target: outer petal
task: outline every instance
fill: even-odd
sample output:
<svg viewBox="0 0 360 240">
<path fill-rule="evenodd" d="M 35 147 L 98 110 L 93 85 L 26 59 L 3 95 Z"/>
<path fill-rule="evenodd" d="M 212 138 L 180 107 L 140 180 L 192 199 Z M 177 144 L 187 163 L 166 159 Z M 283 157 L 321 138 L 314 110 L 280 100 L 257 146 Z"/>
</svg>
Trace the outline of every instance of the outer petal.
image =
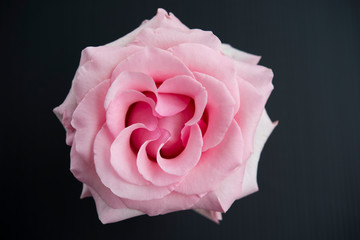
<svg viewBox="0 0 360 240">
<path fill-rule="evenodd" d="M 157 15 L 155 16 L 150 20 L 146 20 L 137 28 L 128 34 L 121 38 L 115 41 L 108 44 L 106 45 L 109 46 L 125 46 L 132 42 L 139 33 L 140 32 L 144 29 L 149 28 L 154 28 L 163 27 L 176 29 L 183 30 L 188 30 L 188 28 L 177 19 L 172 13 L 168 14 L 164 9 L 159 8 L 157 12 Z"/>
<path fill-rule="evenodd" d="M 223 53 L 231 58 L 241 62 L 243 62 L 256 65 L 260 60 L 261 58 L 262 57 L 247 53 L 232 47 L 231 45 L 227 44 L 222 44 L 222 45 L 221 49 Z"/>
<path fill-rule="evenodd" d="M 181 184 L 177 187 L 175 191 L 185 194 L 195 194 L 206 193 L 216 189 L 223 179 L 224 179 L 236 168 L 242 164 L 243 148 L 243 141 L 241 131 L 237 123 L 233 121 L 228 130 L 222 142 L 215 147 L 203 153 L 198 165 L 190 172 Z"/>
<path fill-rule="evenodd" d="M 273 123 L 271 121 L 265 110 L 264 110 L 261 117 L 260 121 L 255 133 L 254 151 L 249 160 L 247 161 L 245 170 L 244 181 L 243 181 L 241 194 L 237 195 L 237 198 L 241 198 L 258 190 L 256 175 L 257 175 L 257 168 L 260 155 L 264 145 L 271 133 L 278 123 L 277 121 Z"/>
<path fill-rule="evenodd" d="M 258 163 L 262 149 L 267 139 L 277 124 L 278 123 L 272 123 L 265 110 L 264 110 L 255 134 L 254 152 L 251 157 L 247 160 L 246 165 L 243 165 L 235 169 L 220 185 L 215 191 L 209 193 L 198 202 L 195 207 L 224 212 L 227 211 L 235 200 L 242 198 L 258 190 L 257 181 L 256 179 Z"/>
<path fill-rule="evenodd" d="M 169 51 L 179 58 L 188 66 L 191 71 L 203 73 L 211 76 L 223 82 L 226 86 L 230 92 L 235 102 L 235 112 L 237 112 L 239 108 L 240 104 L 239 97 L 239 91 L 236 79 L 236 73 L 235 64 L 233 60 L 203 45 L 191 43 L 185 43 L 169 49 Z"/>
<path fill-rule="evenodd" d="M 78 154 L 80 154 L 85 161 L 92 161 L 93 157 L 93 143 L 96 135 L 101 128 L 105 120 L 105 110 L 103 104 L 106 94 L 110 86 L 110 80 L 105 80 L 95 87 L 88 92 L 88 93 L 79 104 L 73 114 L 73 118 L 71 123 L 76 131 L 74 138 L 74 140 L 76 143 L 76 150 Z"/>
<path fill-rule="evenodd" d="M 147 28 L 142 30 L 136 38 L 135 41 L 136 45 L 145 46 L 150 46 L 160 48 L 165 50 L 171 47 L 184 43 L 197 43 L 205 45 L 217 51 L 221 49 L 221 42 L 213 33 L 209 31 L 205 31 L 198 29 L 186 30 L 182 30 L 170 28 L 160 28 L 152 29 L 154 28 Z"/>
<path fill-rule="evenodd" d="M 135 201 L 127 199 L 123 200 L 126 205 L 130 208 L 139 210 L 151 216 L 162 214 L 165 214 L 170 212 L 184 210 L 191 209 L 195 203 L 199 200 L 199 196 L 195 195 L 186 195 L 174 192 L 171 193 L 163 198 L 155 200 L 143 201 Z"/>
<path fill-rule="evenodd" d="M 177 58 L 173 56 L 170 52 L 156 48 L 146 47 L 141 50 L 130 56 L 125 60 L 120 63 L 115 69 L 113 73 L 113 78 L 117 77 L 121 72 L 125 71 L 140 72 L 146 74 L 150 76 L 154 79 L 156 83 L 160 83 L 167 79 L 175 76 L 182 75 L 193 76 L 189 69 Z"/>
<path fill-rule="evenodd" d="M 219 220 L 222 220 L 222 216 L 221 212 L 214 211 L 210 210 L 200 209 L 194 209 L 194 211 L 195 211 L 201 215 L 219 224 Z"/>
<path fill-rule="evenodd" d="M 100 220 L 103 224 L 115 222 L 123 220 L 144 214 L 143 212 L 136 210 L 130 209 L 125 205 L 123 204 L 117 208 L 113 208 L 107 205 L 98 194 L 94 190 L 90 188 L 90 190 L 95 201 L 98 214 Z"/>
<path fill-rule="evenodd" d="M 255 131 L 260 119 L 270 92 L 266 92 L 266 93 L 258 91 L 255 87 L 248 82 L 241 79 L 239 79 L 239 87 L 240 91 L 241 107 L 238 112 L 235 116 L 235 119 L 238 123 L 241 129 L 244 139 L 245 148 L 244 149 L 244 158 L 248 159 L 253 151 L 253 147 Z"/>
<path fill-rule="evenodd" d="M 137 51 L 142 48 L 134 46 L 124 47 L 126 48 L 103 46 L 98 47 L 89 47 L 83 50 L 82 57 L 88 59 L 85 63 L 78 68 L 74 81 L 73 85 L 77 103 L 79 103 L 85 95 L 89 90 L 103 81 L 110 78 L 113 71 L 118 64 L 120 62 L 126 58 L 133 53 Z"/>
</svg>

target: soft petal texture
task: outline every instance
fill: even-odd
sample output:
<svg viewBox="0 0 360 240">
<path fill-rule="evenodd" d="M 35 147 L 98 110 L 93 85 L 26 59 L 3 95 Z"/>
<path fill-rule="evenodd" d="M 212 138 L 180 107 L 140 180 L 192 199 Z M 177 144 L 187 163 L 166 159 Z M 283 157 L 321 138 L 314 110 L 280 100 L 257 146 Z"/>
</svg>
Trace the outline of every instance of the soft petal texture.
<svg viewBox="0 0 360 240">
<path fill-rule="evenodd" d="M 112 135 L 108 130 L 105 125 L 100 131 L 97 136 L 95 140 L 94 147 L 94 153 L 95 155 L 94 160 L 97 173 L 103 184 L 111 190 L 116 196 L 136 200 L 146 200 L 157 199 L 162 198 L 167 195 L 173 190 L 172 186 L 163 187 L 159 187 L 152 185 L 137 185 L 131 184 L 122 179 L 115 171 L 111 165 L 110 160 L 110 147 L 113 140 Z"/>
<path fill-rule="evenodd" d="M 199 201 L 195 206 L 199 208 L 209 209 L 217 211 L 226 212 L 235 200 L 242 198 L 258 190 L 256 175 L 257 177 L 257 167 L 261 152 L 266 141 L 277 124 L 278 122 L 272 123 L 265 110 L 264 109 L 259 124 L 256 130 L 254 147 L 254 151 L 250 158 L 246 163 L 246 165 L 242 165 L 235 170 L 232 174 L 225 179 L 215 191 L 210 192 Z"/>
<path fill-rule="evenodd" d="M 174 158 L 170 159 L 163 158 L 158 151 L 157 157 L 157 161 L 161 169 L 170 174 L 178 175 L 179 176 L 183 176 L 187 174 L 190 170 L 194 168 L 200 159 L 202 146 L 203 144 L 201 131 L 197 124 L 191 126 L 189 139 L 187 145 L 183 151 L 179 155 Z"/>
<path fill-rule="evenodd" d="M 205 46 L 199 44 L 189 43 L 184 43 L 169 49 L 176 57 L 180 58 L 182 62 L 188 66 L 191 71 L 197 72 L 204 73 L 213 77 L 224 83 L 230 92 L 235 102 L 235 112 L 237 112 L 240 106 L 238 86 L 236 79 L 236 75 L 235 63 L 228 58 L 217 52 Z"/>
<path fill-rule="evenodd" d="M 200 29 L 186 30 L 182 31 L 177 29 L 165 28 L 160 28 L 155 29 L 151 28 L 146 28 L 139 33 L 135 40 L 135 45 L 146 46 L 150 46 L 165 49 L 184 43 L 200 43 L 209 47 L 215 50 L 219 50 L 221 47 L 221 42 L 212 32 L 199 30 Z"/>
<path fill-rule="evenodd" d="M 222 180 L 223 180 L 236 168 L 242 164 L 243 160 L 242 156 L 243 150 L 243 140 L 240 128 L 234 120 L 230 126 L 228 132 L 225 136 L 222 142 L 215 147 L 203 153 L 199 162 L 196 168 L 192 169 L 183 181 L 175 190 L 175 191 L 186 194 L 205 193 L 216 189 Z"/>
<path fill-rule="evenodd" d="M 235 103 L 229 92 L 226 87 L 223 83 L 208 75 L 200 73 L 195 72 L 194 74 L 196 79 L 200 82 L 207 92 L 208 98 L 206 107 L 208 119 L 207 130 L 204 135 L 203 140 L 204 141 L 203 152 L 215 146 L 221 142 L 229 127 L 233 119 L 234 113 Z"/>
<path fill-rule="evenodd" d="M 110 161 L 112 166 L 118 175 L 127 182 L 139 185 L 147 185 L 148 183 L 141 175 L 138 170 L 136 163 L 137 156 L 133 151 L 131 147 L 131 143 L 130 138 L 134 130 L 141 128 L 146 128 L 143 124 L 138 123 L 130 126 L 121 131 L 115 139 L 112 144 L 110 148 Z"/>
<path fill-rule="evenodd" d="M 182 95 L 171 93 L 159 93 L 155 109 L 157 113 L 161 115 L 162 116 L 171 116 L 176 114 L 182 111 L 186 108 L 190 101 L 190 98 Z"/>
<path fill-rule="evenodd" d="M 74 138 L 76 142 L 76 152 L 81 155 L 84 160 L 89 161 L 93 158 L 93 143 L 96 135 L 101 128 L 105 120 L 105 110 L 102 103 L 103 103 L 108 89 L 110 85 L 110 79 L 102 82 L 98 85 L 89 91 L 89 92 L 83 99 L 78 106 L 74 112 L 73 116 L 72 125 L 76 131 Z"/>
<path fill-rule="evenodd" d="M 157 186 L 166 186 L 179 183 L 181 181 L 182 177 L 183 176 L 178 176 L 171 174 L 168 173 L 161 169 L 159 165 L 156 162 L 149 159 L 146 149 L 148 145 L 150 142 L 150 140 L 144 143 L 139 150 L 137 157 L 137 161 L 136 163 L 139 171 L 145 179 L 149 181 L 153 184 Z"/>
<path fill-rule="evenodd" d="M 145 74 L 139 72 L 135 72 L 123 71 L 114 79 L 112 79 L 111 87 L 110 88 L 107 94 L 104 105 L 106 110 L 107 109 L 112 100 L 116 98 L 116 96 L 127 90 L 135 90 L 139 92 L 151 92 L 155 94 L 156 96 L 157 92 L 157 89 L 154 80 L 149 76 Z"/>
<path fill-rule="evenodd" d="M 187 195 L 174 192 L 168 195 L 163 198 L 150 201 L 135 201 L 127 199 L 124 199 L 124 203 L 129 207 L 144 212 L 149 215 L 152 216 L 161 214 L 165 214 L 170 212 L 189 209 L 199 200 L 199 196 L 195 195 Z"/>
<path fill-rule="evenodd" d="M 123 220 L 145 214 L 142 212 L 137 210 L 129 209 L 124 203 L 123 205 L 118 207 L 119 208 L 112 208 L 105 203 L 102 199 L 97 193 L 97 192 L 93 190 L 90 187 L 90 190 L 95 201 L 98 214 L 100 220 L 103 224 L 115 222 Z"/>
<path fill-rule="evenodd" d="M 239 79 L 239 88 L 241 91 L 240 100 L 241 98 L 241 107 L 235 116 L 235 119 L 238 123 L 241 129 L 244 139 L 244 158 L 248 159 L 253 151 L 253 147 L 255 131 L 257 127 L 261 117 L 266 102 L 270 93 L 271 92 L 260 92 L 252 85 L 248 82 L 241 79 Z"/>
<path fill-rule="evenodd" d="M 135 37 L 144 29 L 151 28 L 156 28 L 163 27 L 172 29 L 187 30 L 189 29 L 175 17 L 172 13 L 168 14 L 164 9 L 159 8 L 156 15 L 150 20 L 146 20 L 137 28 L 128 34 L 121 38 L 117 40 L 106 45 L 107 46 L 125 46 L 134 41 Z"/>
<path fill-rule="evenodd" d="M 89 47 L 83 50 L 82 57 L 88 59 L 78 69 L 74 81 L 74 92 L 76 97 L 76 101 L 79 103 L 81 100 L 89 90 L 101 82 L 111 77 L 113 71 L 117 64 L 123 60 L 129 55 L 139 50 L 141 48 L 134 46 L 130 46 L 125 48 L 107 47 L 101 46 L 99 47 Z"/>
<path fill-rule="evenodd" d="M 149 104 L 153 110 L 154 108 L 154 103 L 152 99 L 137 91 L 133 90 L 126 90 L 117 96 L 110 104 L 107 110 L 106 115 L 106 121 L 108 128 L 115 138 L 126 126 L 126 118 L 129 108 L 134 104 L 139 102 L 143 102 Z M 156 120 L 152 119 L 147 119 L 148 121 L 142 123 L 146 124 L 149 129 L 154 129 L 156 124 Z"/>
<path fill-rule="evenodd" d="M 222 44 L 221 49 L 223 53 L 231 58 L 241 62 L 243 62 L 256 65 L 260 60 L 261 58 L 262 57 L 251 54 L 245 52 L 234 48 L 229 44 Z"/>
<path fill-rule="evenodd" d="M 191 97 L 195 103 L 195 110 L 194 115 L 185 125 L 192 125 L 200 120 L 205 108 L 207 101 L 207 93 L 205 88 L 198 82 L 192 78 L 187 76 L 177 76 L 166 80 L 158 89 L 158 93 L 166 93 L 179 94 Z"/>
<path fill-rule="evenodd" d="M 261 152 L 265 143 L 273 130 L 277 126 L 278 122 L 277 121 L 273 123 L 270 119 L 265 110 L 264 110 L 262 114 L 261 119 L 255 133 L 254 151 L 250 158 L 247 162 L 245 170 L 245 174 L 244 179 L 242 186 L 242 191 L 238 198 L 240 198 L 250 194 L 258 190 L 256 175 L 257 177 L 257 168 L 260 157 Z"/>
<path fill-rule="evenodd" d="M 141 50 L 133 54 L 123 61 L 119 63 L 113 72 L 113 77 L 118 76 L 121 72 L 126 71 L 140 72 L 148 75 L 154 79 L 156 83 L 160 83 L 169 78 L 179 75 L 193 76 L 191 72 L 182 61 L 172 55 L 170 52 L 156 48 L 146 47 Z"/>
</svg>

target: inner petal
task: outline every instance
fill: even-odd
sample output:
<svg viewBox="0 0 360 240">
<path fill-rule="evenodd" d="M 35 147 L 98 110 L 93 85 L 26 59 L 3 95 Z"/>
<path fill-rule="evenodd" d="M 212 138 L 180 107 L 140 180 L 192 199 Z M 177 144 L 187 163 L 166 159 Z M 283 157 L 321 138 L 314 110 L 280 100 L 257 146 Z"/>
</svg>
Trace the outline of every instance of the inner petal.
<svg viewBox="0 0 360 240">
<path fill-rule="evenodd" d="M 169 133 L 169 137 L 167 141 L 164 145 L 161 150 L 161 155 L 166 158 L 171 158 L 176 156 L 183 151 L 185 147 L 181 138 L 181 132 L 184 127 L 186 122 L 193 116 L 194 110 L 194 104 L 191 100 L 187 107 L 181 112 L 172 116 L 160 118 L 158 120 L 158 127 L 165 130 Z"/>
<path fill-rule="evenodd" d="M 159 93 L 158 96 L 157 103 L 155 109 L 157 113 L 163 116 L 171 116 L 176 114 L 184 110 L 187 106 L 190 101 L 190 98 L 186 96 L 177 94 L 165 93 Z"/>
</svg>

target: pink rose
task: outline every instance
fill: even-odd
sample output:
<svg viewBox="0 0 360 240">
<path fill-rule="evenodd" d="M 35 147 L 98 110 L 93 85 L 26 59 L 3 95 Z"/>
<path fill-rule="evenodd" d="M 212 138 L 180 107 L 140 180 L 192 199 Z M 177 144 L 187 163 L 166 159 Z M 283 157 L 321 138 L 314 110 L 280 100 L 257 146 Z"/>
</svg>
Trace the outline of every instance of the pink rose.
<svg viewBox="0 0 360 240">
<path fill-rule="evenodd" d="M 217 222 L 235 200 L 243 197 L 257 190 L 256 173 L 261 149 L 274 127 L 266 113 L 264 106 L 273 88 L 272 83 L 273 74 L 270 69 L 257 65 L 260 57 L 242 52 L 222 43 L 212 32 L 187 28 L 173 15 L 160 8 L 156 16 L 119 40 L 101 47 L 89 47 L 84 50 L 68 96 L 62 104 L 53 110 L 67 131 L 66 143 L 71 146 L 71 170 L 75 177 L 83 183 L 82 197 L 90 196 L 94 198 L 100 220 L 104 223 L 119 221 L 142 214 L 155 215 L 188 209 L 193 209 Z"/>
</svg>

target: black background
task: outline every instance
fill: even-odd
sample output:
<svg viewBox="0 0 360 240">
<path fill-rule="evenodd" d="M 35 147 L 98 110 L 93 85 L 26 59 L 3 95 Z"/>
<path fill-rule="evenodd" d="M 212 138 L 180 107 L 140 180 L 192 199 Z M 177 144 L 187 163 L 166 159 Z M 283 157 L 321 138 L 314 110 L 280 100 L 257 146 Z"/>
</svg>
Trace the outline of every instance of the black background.
<svg viewBox="0 0 360 240">
<path fill-rule="evenodd" d="M 1 194 L 7 239 L 36 237 L 42 239 L 283 239 L 360 239 L 360 158 L 359 154 L 360 114 L 360 1 L 341 0 L 333 1 L 271 1 L 267 0 L 243 1 L 124 1 L 73 1 L 12 1 L 1 5 L 1 44 L 2 72 L 1 76 L 2 118 L 2 174 Z M 69 147 L 65 145 L 65 131 L 51 111 L 63 101 L 68 91 L 80 57 L 81 50 L 87 46 L 103 45 L 124 35 L 155 14 L 158 6 L 172 12 L 189 27 L 213 31 L 221 40 L 245 51 L 263 56 L 261 64 L 273 69 L 275 76 L 273 81 L 275 88 L 267 104 L 267 109 L 271 119 L 281 121 L 267 143 L 262 154 L 258 172 L 259 192 L 235 202 L 219 226 L 191 211 L 178 212 L 156 217 L 141 216 L 113 224 L 103 225 L 98 220 L 93 200 L 89 198 L 80 201 L 81 184 L 69 172 Z"/>
</svg>

